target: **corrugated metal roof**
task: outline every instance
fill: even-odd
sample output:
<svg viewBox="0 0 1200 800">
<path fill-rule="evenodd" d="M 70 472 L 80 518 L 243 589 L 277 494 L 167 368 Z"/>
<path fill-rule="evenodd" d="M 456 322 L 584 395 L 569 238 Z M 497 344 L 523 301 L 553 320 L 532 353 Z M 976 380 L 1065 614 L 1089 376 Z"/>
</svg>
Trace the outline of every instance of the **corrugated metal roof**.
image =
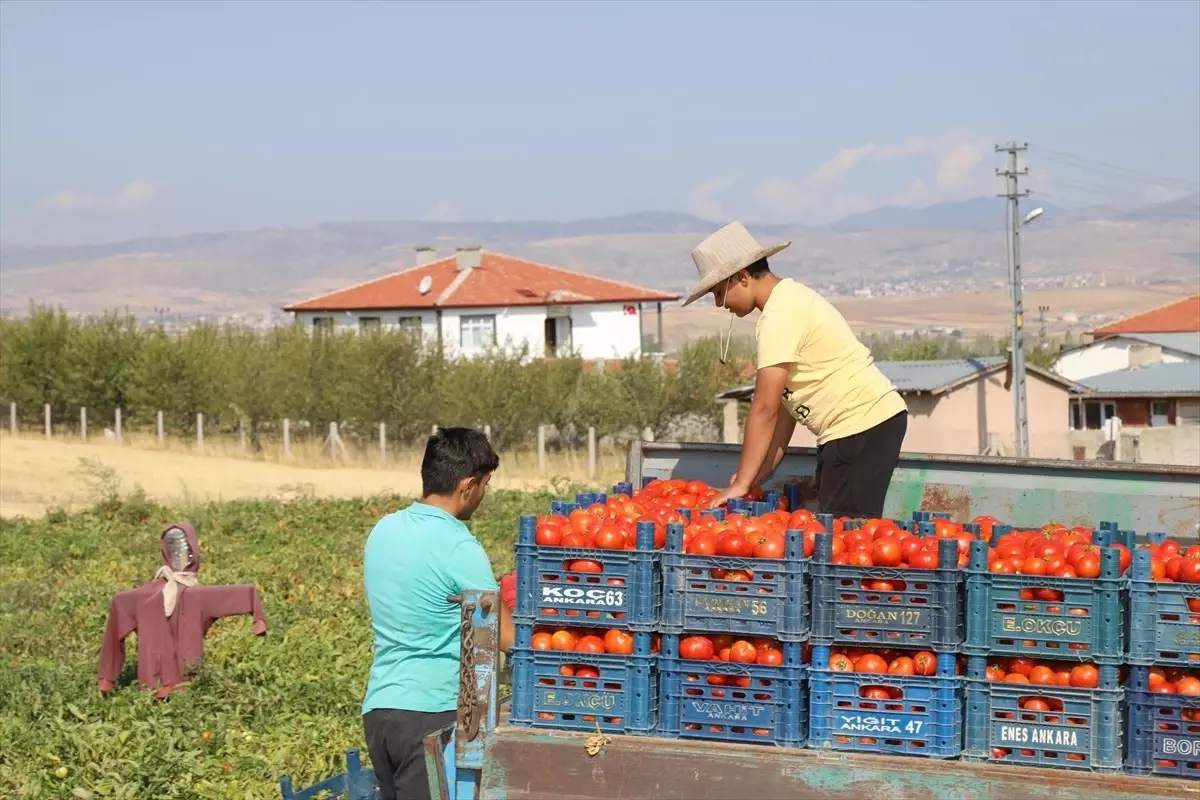
<svg viewBox="0 0 1200 800">
<path fill-rule="evenodd" d="M 1190 355 L 1200 357 L 1200 331 L 1192 332 L 1148 334 L 1121 334 L 1126 338 L 1133 339 Z"/>
<path fill-rule="evenodd" d="M 880 361 L 874 362 L 901 394 L 930 393 L 943 393 L 982 374 L 1004 369 L 1007 362 L 1007 356 L 921 361 Z M 1071 389 L 1080 388 L 1058 375 L 1031 365 L 1026 364 L 1027 373 L 1038 376 Z M 717 400 L 750 400 L 753 396 L 754 388 L 752 384 L 718 394 Z"/>
<path fill-rule="evenodd" d="M 1106 373 L 1084 379 L 1080 382 L 1095 396 L 1115 395 L 1158 396 L 1173 395 L 1200 396 L 1200 366 L 1194 363 L 1158 364 Z"/>
<path fill-rule="evenodd" d="M 981 357 L 976 358 L 926 361 L 879 361 L 875 363 L 886 377 L 902 392 L 934 392 L 1005 364 L 1006 357 Z"/>
</svg>

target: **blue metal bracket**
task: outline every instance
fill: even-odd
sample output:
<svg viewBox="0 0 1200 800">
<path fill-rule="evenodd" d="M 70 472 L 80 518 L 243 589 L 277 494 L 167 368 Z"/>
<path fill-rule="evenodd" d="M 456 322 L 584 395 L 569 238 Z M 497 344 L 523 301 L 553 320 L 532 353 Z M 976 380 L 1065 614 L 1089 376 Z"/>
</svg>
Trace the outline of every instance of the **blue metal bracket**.
<svg viewBox="0 0 1200 800">
<path fill-rule="evenodd" d="M 426 761 L 432 799 L 438 800 L 479 800 L 485 756 L 485 743 L 498 723 L 499 643 L 499 620 L 500 598 L 498 592 L 470 590 L 455 598 L 462 606 L 459 695 L 456 725 L 426 737 Z"/>
</svg>

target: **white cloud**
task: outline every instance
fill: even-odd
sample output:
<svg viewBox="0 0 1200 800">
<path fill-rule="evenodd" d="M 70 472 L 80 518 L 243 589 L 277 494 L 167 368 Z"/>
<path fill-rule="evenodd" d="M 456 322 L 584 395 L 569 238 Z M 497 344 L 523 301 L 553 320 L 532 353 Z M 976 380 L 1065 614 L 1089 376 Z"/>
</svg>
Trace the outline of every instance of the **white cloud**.
<svg viewBox="0 0 1200 800">
<path fill-rule="evenodd" d="M 42 207 L 54 211 L 94 211 L 124 213 L 141 210 L 151 203 L 159 194 L 161 187 L 152 181 L 144 180 L 137 180 L 126 184 L 120 192 L 114 195 L 101 195 L 73 190 L 64 190 L 48 197 L 42 202 Z"/>
<path fill-rule="evenodd" d="M 920 206 L 975 197 L 997 190 L 995 175 L 985 157 L 992 147 L 983 138 L 963 130 L 953 130 L 937 135 L 916 135 L 897 142 L 871 142 L 843 148 L 799 179 L 769 176 L 741 194 L 740 203 L 729 197 L 730 183 L 719 179 L 697 185 L 691 196 L 692 207 L 722 210 L 721 217 L 738 216 L 773 222 L 826 222 L 883 205 Z"/>
<path fill-rule="evenodd" d="M 688 204 L 689 210 L 698 217 L 710 220 L 722 220 L 728 217 L 725 206 L 717 196 L 736 184 L 741 178 L 737 175 L 730 175 L 706 181 L 696 186 L 690 193 Z"/>
</svg>

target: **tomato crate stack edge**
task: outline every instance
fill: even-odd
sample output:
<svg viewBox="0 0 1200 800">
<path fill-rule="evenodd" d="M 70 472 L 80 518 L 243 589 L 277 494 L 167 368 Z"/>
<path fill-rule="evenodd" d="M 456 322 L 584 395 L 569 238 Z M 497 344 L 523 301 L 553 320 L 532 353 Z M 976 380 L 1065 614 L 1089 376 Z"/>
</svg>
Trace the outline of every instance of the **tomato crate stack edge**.
<svg viewBox="0 0 1200 800">
<path fill-rule="evenodd" d="M 1134 539 L 1131 531 L 1119 531 L 1114 523 L 1101 523 L 1101 530 L 1047 526 L 1039 531 L 1017 531 L 1006 525 L 995 525 L 990 541 L 973 542 L 967 576 L 967 655 L 965 760 L 1117 773 L 1123 766 L 1124 691 L 1121 684 L 1125 626 L 1122 571 Z"/>
<path fill-rule="evenodd" d="M 1127 710 L 1126 769 L 1132 774 L 1147 774 L 1200 779 L 1200 565 L 1200 544 L 1189 547 L 1184 555 L 1161 531 L 1147 534 L 1149 548 L 1134 551 L 1129 588 L 1129 673 L 1126 692 Z M 1168 553 L 1159 549 L 1171 545 Z"/>
</svg>

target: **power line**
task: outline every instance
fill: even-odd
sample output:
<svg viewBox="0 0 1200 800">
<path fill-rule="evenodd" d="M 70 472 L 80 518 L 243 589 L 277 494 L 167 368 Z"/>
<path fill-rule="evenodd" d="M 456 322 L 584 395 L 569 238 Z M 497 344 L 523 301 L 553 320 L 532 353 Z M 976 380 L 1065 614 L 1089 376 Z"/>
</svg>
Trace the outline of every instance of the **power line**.
<svg viewBox="0 0 1200 800">
<path fill-rule="evenodd" d="M 1046 147 L 1039 147 L 1039 152 L 1047 153 L 1046 160 L 1079 169 L 1114 173 L 1126 180 L 1130 180 L 1147 184 L 1192 191 L 1200 190 L 1200 183 L 1183 179 L 1166 177 L 1109 163 L 1102 161 L 1072 154 Z"/>
</svg>

